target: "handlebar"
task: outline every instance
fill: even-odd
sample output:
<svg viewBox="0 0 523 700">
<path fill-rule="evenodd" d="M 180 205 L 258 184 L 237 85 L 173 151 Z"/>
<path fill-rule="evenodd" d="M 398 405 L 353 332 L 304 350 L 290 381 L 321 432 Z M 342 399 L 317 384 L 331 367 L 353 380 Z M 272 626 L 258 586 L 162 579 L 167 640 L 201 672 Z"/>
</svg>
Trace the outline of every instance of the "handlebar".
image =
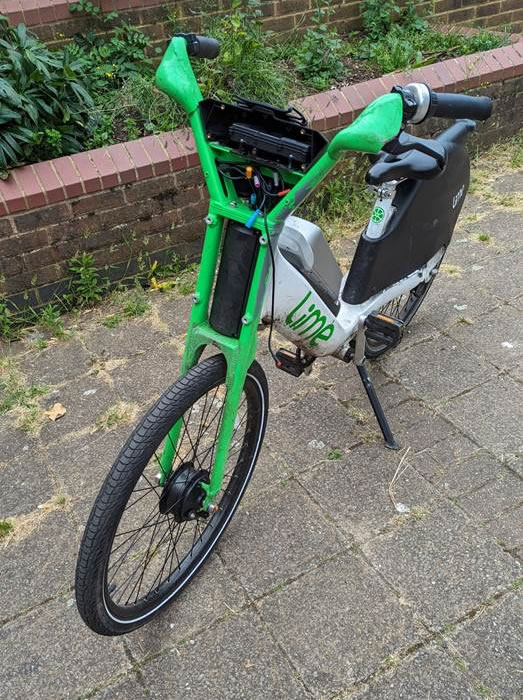
<svg viewBox="0 0 523 700">
<path fill-rule="evenodd" d="M 463 119 L 486 120 L 491 116 L 493 104 L 491 99 L 487 96 L 475 97 L 461 94 L 443 93 L 438 93 L 431 91 L 431 104 L 427 116 L 441 117 L 453 119 Z"/>
<path fill-rule="evenodd" d="M 487 96 L 476 97 L 468 95 L 449 93 L 437 93 L 423 83 L 412 83 L 404 87 L 394 87 L 393 91 L 402 95 L 404 107 L 404 117 L 405 121 L 417 124 L 430 117 L 457 119 L 467 119 L 486 120 L 492 115 L 492 100 Z"/>
<path fill-rule="evenodd" d="M 189 56 L 193 56 L 201 58 L 212 59 L 217 58 L 220 52 L 220 42 L 216 39 L 210 37 L 193 34 L 181 33 L 174 35 L 185 38 L 187 46 L 187 52 Z"/>
</svg>

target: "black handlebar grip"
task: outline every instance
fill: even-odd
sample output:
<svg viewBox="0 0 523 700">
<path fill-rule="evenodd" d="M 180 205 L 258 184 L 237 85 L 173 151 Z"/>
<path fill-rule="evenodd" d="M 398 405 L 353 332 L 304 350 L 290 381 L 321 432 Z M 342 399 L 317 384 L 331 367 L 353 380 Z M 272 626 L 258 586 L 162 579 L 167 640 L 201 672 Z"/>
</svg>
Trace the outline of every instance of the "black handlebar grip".
<svg viewBox="0 0 523 700">
<path fill-rule="evenodd" d="M 431 90 L 431 101 L 427 116 L 454 119 L 461 119 L 486 120 L 491 116 L 493 104 L 492 100 L 488 97 L 484 96 L 476 97 L 467 95 L 448 93 L 437 93 Z"/>
<path fill-rule="evenodd" d="M 197 36 L 196 39 L 198 43 L 199 49 L 195 55 L 196 55 L 202 58 L 211 59 L 218 57 L 220 50 L 220 43 L 218 40 L 211 37 L 203 36 Z"/>
</svg>

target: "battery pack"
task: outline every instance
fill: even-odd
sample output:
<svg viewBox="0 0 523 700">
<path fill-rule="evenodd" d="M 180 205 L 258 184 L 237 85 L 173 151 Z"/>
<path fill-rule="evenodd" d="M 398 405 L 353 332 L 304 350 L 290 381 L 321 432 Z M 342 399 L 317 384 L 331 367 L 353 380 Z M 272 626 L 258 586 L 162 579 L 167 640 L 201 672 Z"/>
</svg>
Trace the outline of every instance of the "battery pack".
<svg viewBox="0 0 523 700">
<path fill-rule="evenodd" d="M 225 232 L 220 262 L 209 319 L 210 324 L 215 330 L 224 335 L 237 338 L 240 334 L 242 318 L 244 314 L 258 252 L 259 244 L 257 232 L 238 223 L 230 221 Z"/>
</svg>

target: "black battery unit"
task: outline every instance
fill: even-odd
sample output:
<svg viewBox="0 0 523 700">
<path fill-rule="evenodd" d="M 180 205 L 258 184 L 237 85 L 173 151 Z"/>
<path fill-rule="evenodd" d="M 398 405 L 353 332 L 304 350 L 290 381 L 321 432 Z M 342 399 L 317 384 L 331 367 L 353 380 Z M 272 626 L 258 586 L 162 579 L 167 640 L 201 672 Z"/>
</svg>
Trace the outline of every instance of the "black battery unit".
<svg viewBox="0 0 523 700">
<path fill-rule="evenodd" d="M 259 247 L 258 232 L 236 222 L 229 221 L 225 232 L 220 263 L 216 281 L 209 320 L 211 326 L 217 331 L 229 337 L 239 337 L 242 323 Z"/>
<path fill-rule="evenodd" d="M 282 109 L 272 105 L 236 97 L 236 104 L 230 104 L 209 98 L 200 102 L 199 107 L 208 140 L 224 145 L 256 162 L 292 170 L 299 170 L 303 172 L 309 169 L 326 147 L 327 141 L 323 135 L 308 127 L 304 116 L 292 107 Z"/>
</svg>

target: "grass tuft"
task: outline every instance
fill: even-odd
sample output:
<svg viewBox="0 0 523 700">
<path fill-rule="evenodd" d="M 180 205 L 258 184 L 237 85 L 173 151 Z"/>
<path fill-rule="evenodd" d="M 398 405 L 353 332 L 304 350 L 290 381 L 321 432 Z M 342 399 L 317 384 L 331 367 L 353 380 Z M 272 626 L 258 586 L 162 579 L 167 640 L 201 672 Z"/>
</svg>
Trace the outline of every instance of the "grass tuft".
<svg viewBox="0 0 523 700">
<path fill-rule="evenodd" d="M 12 523 L 8 520 L 6 520 L 2 519 L 1 521 L 0 519 L 0 539 L 5 537 L 11 533 L 14 527 Z"/>
</svg>

